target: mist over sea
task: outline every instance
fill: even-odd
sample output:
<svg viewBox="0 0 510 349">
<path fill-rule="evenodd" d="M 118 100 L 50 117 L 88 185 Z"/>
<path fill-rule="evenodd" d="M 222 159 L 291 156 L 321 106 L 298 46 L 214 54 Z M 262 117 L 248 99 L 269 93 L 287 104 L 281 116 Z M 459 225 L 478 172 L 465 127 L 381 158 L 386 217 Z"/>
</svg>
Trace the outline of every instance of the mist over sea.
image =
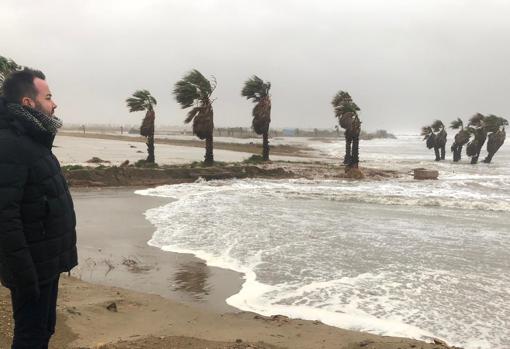
<svg viewBox="0 0 510 349">
<path fill-rule="evenodd" d="M 205 181 L 140 190 L 137 194 L 175 198 L 173 202 L 146 212 L 146 216 L 157 228 L 149 244 L 169 251 L 193 253 L 211 265 L 232 269 L 244 273 L 246 280 L 240 292 L 226 301 L 240 309 L 268 315 L 280 314 L 307 319 L 317 319 L 335 326 L 380 334 L 420 338 L 436 337 L 467 349 L 510 349 L 510 146 L 505 143 L 490 164 L 471 165 L 465 155 L 460 163 L 452 163 L 449 150 L 446 161 L 435 163 L 433 151 L 428 150 L 418 136 L 400 136 L 397 140 L 380 140 L 362 141 L 360 147 L 361 166 L 410 172 L 413 168 L 422 167 L 440 170 L 438 181 L 414 181 L 411 175 L 382 181 L 318 180 L 245 180 Z M 327 161 L 340 158 L 345 145 L 341 142 L 305 141 Z"/>
</svg>

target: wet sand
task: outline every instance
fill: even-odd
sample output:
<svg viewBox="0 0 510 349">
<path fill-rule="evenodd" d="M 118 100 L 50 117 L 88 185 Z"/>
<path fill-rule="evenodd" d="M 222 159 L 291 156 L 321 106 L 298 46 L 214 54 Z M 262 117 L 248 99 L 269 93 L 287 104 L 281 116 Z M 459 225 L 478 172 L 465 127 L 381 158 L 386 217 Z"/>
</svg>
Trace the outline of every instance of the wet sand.
<svg viewBox="0 0 510 349">
<path fill-rule="evenodd" d="M 161 206 L 171 201 L 167 199 L 150 197 L 134 194 L 135 189 L 94 189 L 85 191 L 81 190 L 73 192 L 77 217 L 78 244 L 80 265 L 73 271 L 72 275 L 85 281 L 110 286 L 116 286 L 138 291 L 157 294 L 176 301 L 203 304 L 209 309 L 220 312 L 235 310 L 225 303 L 225 299 L 240 289 L 242 279 L 238 273 L 228 270 L 207 267 L 203 261 L 191 255 L 166 252 L 147 244 L 155 229 L 144 217 L 144 212 L 148 209 Z"/>
</svg>

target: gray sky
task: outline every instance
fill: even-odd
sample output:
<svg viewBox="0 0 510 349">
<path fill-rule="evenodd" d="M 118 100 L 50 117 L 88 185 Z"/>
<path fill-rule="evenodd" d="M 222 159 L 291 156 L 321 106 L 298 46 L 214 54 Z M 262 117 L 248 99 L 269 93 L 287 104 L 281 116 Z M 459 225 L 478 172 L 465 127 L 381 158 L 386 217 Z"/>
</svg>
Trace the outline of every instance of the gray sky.
<svg viewBox="0 0 510 349">
<path fill-rule="evenodd" d="M 243 82 L 254 73 L 272 83 L 272 127 L 333 128 L 335 121 L 330 101 L 338 89 L 348 90 L 360 108 L 363 127 L 368 130 L 383 128 L 393 132 L 419 131 L 419 127 L 439 118 L 448 123 L 458 117 L 466 118 L 478 111 L 510 118 L 510 0 L 338 0 L 334 1 L 274 0 L 142 0 L 47 0 L 0 0 L 0 54 L 14 59 L 17 63 L 44 70 L 58 106 L 57 113 L 67 123 L 138 123 L 144 113 L 128 113 L 124 100 L 137 89 L 148 88 L 158 101 L 156 122 L 167 125 L 182 125 L 185 113 L 176 103 L 171 92 L 176 81 L 192 68 L 198 69 L 206 76 L 214 75 L 218 82 L 214 105 L 216 126 L 250 126 L 252 103 L 239 96 Z"/>
</svg>

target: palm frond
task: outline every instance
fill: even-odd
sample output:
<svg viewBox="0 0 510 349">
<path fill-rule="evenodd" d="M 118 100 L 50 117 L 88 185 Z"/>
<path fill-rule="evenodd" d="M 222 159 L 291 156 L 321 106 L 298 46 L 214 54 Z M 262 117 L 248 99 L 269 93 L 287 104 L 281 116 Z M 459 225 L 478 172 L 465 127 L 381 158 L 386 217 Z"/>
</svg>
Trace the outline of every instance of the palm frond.
<svg viewBox="0 0 510 349">
<path fill-rule="evenodd" d="M 352 126 L 352 118 L 357 117 L 357 113 L 360 109 L 353 101 L 351 97 L 348 92 L 344 91 L 339 91 L 333 98 L 332 102 L 331 102 L 334 108 L 335 115 L 338 119 L 342 128 L 347 129 Z"/>
<path fill-rule="evenodd" d="M 180 80 L 175 84 L 173 93 L 177 101 L 183 109 L 190 107 L 199 100 L 204 101 L 208 100 L 217 85 L 216 80 L 213 76 L 212 79 L 213 83 L 206 79 L 198 70 L 194 69 L 188 73 Z"/>
<path fill-rule="evenodd" d="M 469 120 L 469 124 L 467 125 L 479 127 L 481 127 L 485 117 L 484 115 L 480 113 L 475 113 Z"/>
<path fill-rule="evenodd" d="M 491 115 L 486 116 L 483 121 L 484 125 L 484 127 L 487 131 L 488 132 L 495 132 L 499 130 L 501 126 L 507 126 L 508 124 L 508 120 L 499 116 L 491 114 Z"/>
<path fill-rule="evenodd" d="M 191 122 L 195 117 L 203 108 L 204 107 L 195 107 L 188 112 L 187 117 L 184 122 L 186 124 Z"/>
<path fill-rule="evenodd" d="M 332 102 L 333 107 L 337 107 L 344 103 L 348 103 L 352 102 L 352 98 L 348 92 L 344 91 L 339 91 L 333 98 Z"/>
<path fill-rule="evenodd" d="M 431 127 L 429 126 L 424 126 L 423 128 L 422 126 L 421 132 L 421 136 L 422 136 L 426 137 L 424 139 L 428 138 L 433 132 Z"/>
<path fill-rule="evenodd" d="M 156 105 L 157 103 L 156 99 L 151 95 L 149 91 L 144 89 L 145 90 L 138 90 L 133 93 L 132 97 L 126 99 L 127 106 L 130 112 L 143 111 L 149 111 L 153 110 L 153 105 Z"/>
<path fill-rule="evenodd" d="M 254 74 L 251 78 L 246 81 L 242 90 L 240 94 L 248 99 L 253 99 L 254 102 L 259 102 L 263 98 L 269 95 L 269 91 L 271 86 L 270 82 L 265 82 Z"/>
<path fill-rule="evenodd" d="M 451 122 L 450 127 L 452 129 L 462 129 L 463 127 L 463 121 L 459 118 L 457 118 L 457 119 Z"/>
<path fill-rule="evenodd" d="M 13 72 L 14 72 L 23 68 L 17 64 L 14 60 L 10 59 L 7 58 L 0 55 L 0 88 L 7 76 Z"/>
<path fill-rule="evenodd" d="M 442 121 L 440 120 L 436 120 L 432 123 L 431 127 L 435 132 L 439 132 L 442 129 L 444 129 L 444 125 Z"/>
</svg>

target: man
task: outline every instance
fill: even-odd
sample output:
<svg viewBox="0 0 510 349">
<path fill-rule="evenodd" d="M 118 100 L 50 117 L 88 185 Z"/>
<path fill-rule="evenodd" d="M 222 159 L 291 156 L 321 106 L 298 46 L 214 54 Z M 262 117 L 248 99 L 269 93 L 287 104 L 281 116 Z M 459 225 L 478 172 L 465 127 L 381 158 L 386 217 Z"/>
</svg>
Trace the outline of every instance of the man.
<svg viewBox="0 0 510 349">
<path fill-rule="evenodd" d="M 55 135 L 62 122 L 54 116 L 56 105 L 53 101 L 49 87 L 42 72 L 28 69 L 11 73 L 2 85 L 3 97 L 0 97 L 0 280 L 11 292 L 14 322 L 13 349 L 37 349 L 48 348 L 48 343 L 55 329 L 57 292 L 60 273 L 71 270 L 77 263 L 75 220 L 73 204 L 66 181 L 61 172 L 59 163 L 51 150 Z"/>
</svg>

